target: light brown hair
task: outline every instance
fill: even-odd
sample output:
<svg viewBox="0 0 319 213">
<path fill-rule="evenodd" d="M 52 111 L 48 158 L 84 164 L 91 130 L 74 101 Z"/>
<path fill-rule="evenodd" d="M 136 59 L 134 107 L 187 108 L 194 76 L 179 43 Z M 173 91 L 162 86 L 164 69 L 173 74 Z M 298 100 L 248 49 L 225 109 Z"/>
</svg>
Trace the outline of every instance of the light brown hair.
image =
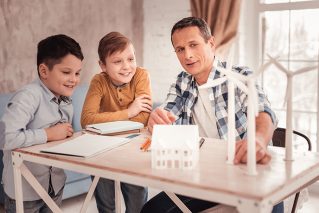
<svg viewBox="0 0 319 213">
<path fill-rule="evenodd" d="M 128 45 L 132 43 L 131 40 L 126 37 L 120 33 L 118 32 L 111 32 L 106 35 L 100 40 L 98 48 L 99 59 L 104 65 L 106 57 L 114 53 L 115 52 L 120 51 L 120 52 L 124 50 Z"/>
</svg>

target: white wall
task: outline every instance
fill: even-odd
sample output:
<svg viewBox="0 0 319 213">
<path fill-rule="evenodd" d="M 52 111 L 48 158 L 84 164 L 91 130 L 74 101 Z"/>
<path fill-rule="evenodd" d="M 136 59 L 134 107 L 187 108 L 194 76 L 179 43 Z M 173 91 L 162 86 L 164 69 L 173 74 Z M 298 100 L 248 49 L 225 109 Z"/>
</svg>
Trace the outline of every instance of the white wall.
<svg viewBox="0 0 319 213">
<path fill-rule="evenodd" d="M 147 1 L 144 1 L 144 33 L 143 58 L 144 62 L 143 65 L 150 73 L 152 85 L 153 99 L 156 102 L 165 100 L 170 84 L 175 81 L 177 75 L 182 69 L 176 56 L 170 40 L 170 31 L 174 24 L 182 18 L 190 16 L 190 5 L 189 0 L 157 0 Z"/>
</svg>

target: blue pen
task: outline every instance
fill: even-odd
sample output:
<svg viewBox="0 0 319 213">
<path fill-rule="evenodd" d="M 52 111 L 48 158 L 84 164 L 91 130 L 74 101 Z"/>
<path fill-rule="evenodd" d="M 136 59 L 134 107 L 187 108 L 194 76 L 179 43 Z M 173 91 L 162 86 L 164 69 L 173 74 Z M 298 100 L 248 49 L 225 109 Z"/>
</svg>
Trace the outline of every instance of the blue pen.
<svg viewBox="0 0 319 213">
<path fill-rule="evenodd" d="M 140 135 L 141 134 L 133 134 L 128 136 L 125 138 L 130 138 L 131 139 Z"/>
</svg>

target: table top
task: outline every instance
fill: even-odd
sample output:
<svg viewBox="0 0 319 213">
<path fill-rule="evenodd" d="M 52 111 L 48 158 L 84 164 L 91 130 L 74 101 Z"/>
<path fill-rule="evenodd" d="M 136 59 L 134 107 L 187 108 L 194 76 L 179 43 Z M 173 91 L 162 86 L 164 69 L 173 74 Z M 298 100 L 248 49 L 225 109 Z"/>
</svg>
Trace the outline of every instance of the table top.
<svg viewBox="0 0 319 213">
<path fill-rule="evenodd" d="M 241 197 L 258 201 L 262 201 L 275 195 L 277 195 L 271 199 L 276 202 L 300 189 L 302 187 L 314 181 L 319 175 L 319 154 L 315 152 L 301 151 L 303 152 L 294 152 L 294 161 L 284 161 L 285 149 L 278 147 L 269 147 L 272 157 L 271 163 L 264 165 L 257 165 L 258 176 L 249 176 L 246 172 L 246 165 L 242 164 L 238 165 L 231 165 L 226 163 L 227 149 L 227 142 L 215 139 L 207 139 L 200 150 L 198 165 L 193 170 L 170 169 L 151 169 L 151 152 L 142 152 L 139 147 L 144 142 L 146 135 L 143 134 L 133 139 L 127 144 L 86 159 L 82 158 L 42 153 L 39 151 L 44 147 L 48 147 L 64 142 L 60 141 L 14 150 L 24 156 L 29 156 L 27 160 L 33 161 L 35 156 L 42 159 L 43 164 L 50 164 L 50 160 L 62 162 L 66 165 L 64 169 L 77 170 L 76 166 L 82 166 L 99 171 L 111 172 L 120 176 L 121 181 L 125 180 L 130 181 L 128 177 L 133 177 L 137 180 L 132 182 L 139 184 L 143 183 L 148 186 L 165 190 L 170 190 L 187 195 L 196 195 L 196 197 L 203 198 L 214 193 L 216 195 L 220 194 L 231 197 Z M 221 202 L 222 200 L 215 196 L 216 202 Z"/>
</svg>

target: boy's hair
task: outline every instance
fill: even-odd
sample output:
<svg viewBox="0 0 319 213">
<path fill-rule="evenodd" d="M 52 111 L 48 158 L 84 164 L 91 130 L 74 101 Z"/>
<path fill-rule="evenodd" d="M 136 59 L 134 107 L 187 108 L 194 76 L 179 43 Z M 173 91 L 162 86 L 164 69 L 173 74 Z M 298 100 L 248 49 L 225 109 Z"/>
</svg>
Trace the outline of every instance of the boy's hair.
<svg viewBox="0 0 319 213">
<path fill-rule="evenodd" d="M 110 32 L 101 39 L 99 43 L 98 50 L 99 59 L 104 65 L 105 63 L 105 58 L 115 52 L 119 51 L 123 51 L 128 45 L 132 43 L 131 40 L 126 37 L 120 33 L 118 32 Z"/>
<path fill-rule="evenodd" d="M 188 18 L 184 18 L 176 23 L 173 27 L 171 31 L 171 40 L 173 45 L 172 37 L 173 33 L 177 30 L 182 29 L 188 27 L 194 26 L 198 27 L 202 37 L 204 38 L 205 42 L 206 42 L 212 37 L 210 29 L 207 24 L 203 19 L 195 17 L 186 17 Z"/>
<path fill-rule="evenodd" d="M 46 38 L 41 41 L 38 43 L 37 62 L 37 67 L 39 70 L 39 65 L 42 63 L 46 64 L 50 70 L 52 69 L 54 65 L 60 63 L 62 60 L 62 58 L 69 54 L 73 55 L 82 61 L 84 58 L 83 54 L 80 47 L 79 43 L 70 37 L 62 34 L 57 34 L 59 35 L 54 35 Z M 38 73 L 39 75 L 39 71 L 38 69 Z"/>
</svg>

